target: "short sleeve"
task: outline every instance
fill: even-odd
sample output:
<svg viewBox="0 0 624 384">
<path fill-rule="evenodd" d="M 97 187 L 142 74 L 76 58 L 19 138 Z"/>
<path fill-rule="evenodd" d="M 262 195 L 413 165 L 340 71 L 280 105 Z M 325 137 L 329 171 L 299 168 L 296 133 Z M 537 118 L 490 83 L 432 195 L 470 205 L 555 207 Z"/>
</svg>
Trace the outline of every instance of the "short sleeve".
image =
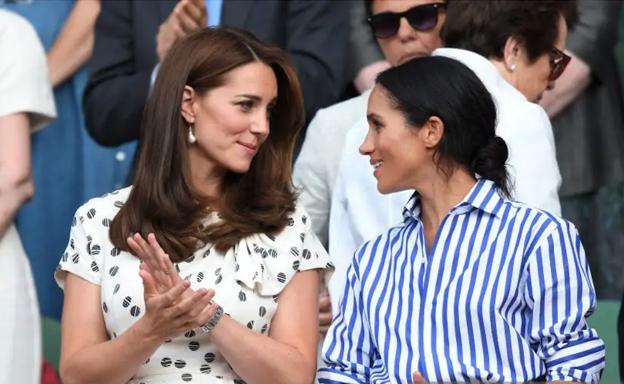
<svg viewBox="0 0 624 384">
<path fill-rule="evenodd" d="M 72 221 L 68 243 L 55 272 L 55 279 L 58 284 L 63 290 L 66 273 L 72 273 L 96 285 L 101 285 L 102 277 L 101 278 L 102 260 L 101 252 L 102 247 L 98 242 L 91 219 L 96 215 L 96 209 L 87 203 L 87 204 L 78 209 Z"/>
<path fill-rule="evenodd" d="M 313 269 L 324 269 L 333 270 L 333 265 L 330 261 L 329 256 L 327 252 L 314 232 L 311 225 L 310 218 L 306 212 L 302 208 L 294 219 L 300 219 L 302 222 L 304 230 L 300 237 L 302 238 L 301 253 L 299 259 L 300 262 L 299 271 L 303 271 Z"/>
<path fill-rule="evenodd" d="M 35 131 L 56 117 L 56 111 L 52 89 L 49 79 L 45 51 L 33 27 L 21 16 L 5 10 L 0 10 L 0 117 L 16 113 L 28 113 L 31 131 Z"/>
</svg>

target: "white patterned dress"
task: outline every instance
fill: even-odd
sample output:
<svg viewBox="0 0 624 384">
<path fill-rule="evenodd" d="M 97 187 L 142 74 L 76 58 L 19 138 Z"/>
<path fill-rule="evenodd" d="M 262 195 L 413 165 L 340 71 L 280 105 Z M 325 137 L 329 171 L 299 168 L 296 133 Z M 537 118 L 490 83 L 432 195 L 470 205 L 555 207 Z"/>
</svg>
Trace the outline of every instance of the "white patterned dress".
<svg viewBox="0 0 624 384">
<path fill-rule="evenodd" d="M 232 318 L 256 332 L 267 334 L 279 301 L 279 294 L 298 271 L 332 268 L 327 253 L 311 230 L 309 217 L 301 208 L 297 208 L 284 230 L 275 236 L 257 234 L 245 238 L 225 253 L 218 252 L 209 244 L 195 252 L 189 259 L 175 264 L 181 277 L 190 281 L 192 289 L 213 288 L 216 293 L 214 298 Z M 112 338 L 119 336 L 140 318 L 145 312 L 142 281 L 139 275 L 140 259 L 113 246 L 108 235 L 110 223 L 131 192 L 129 187 L 89 201 L 77 210 L 71 229 L 69 243 L 63 255 L 56 273 L 57 282 L 62 288 L 66 272 L 71 272 L 100 287 L 102 309 L 108 334 Z M 139 369 L 130 383 L 134 384 L 213 383 L 243 383 L 216 348 L 201 331 L 195 329 L 162 345 Z M 218 220 L 215 214 L 208 220 Z"/>
</svg>

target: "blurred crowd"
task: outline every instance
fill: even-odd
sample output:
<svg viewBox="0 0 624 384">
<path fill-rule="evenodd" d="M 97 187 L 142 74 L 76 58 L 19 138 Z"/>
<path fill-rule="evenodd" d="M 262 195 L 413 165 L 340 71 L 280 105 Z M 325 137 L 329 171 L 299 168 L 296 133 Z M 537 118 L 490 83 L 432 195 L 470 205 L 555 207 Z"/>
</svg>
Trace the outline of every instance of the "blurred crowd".
<svg viewBox="0 0 624 384">
<path fill-rule="evenodd" d="M 343 288 L 350 257 L 358 246 L 401 218 L 401 209 L 412 193 L 383 196 L 385 200 L 369 196 L 370 170 L 358 171 L 369 162 L 357 152 L 368 127 L 365 106 L 378 73 L 414 58 L 437 53 L 479 67 L 478 60 L 454 52 L 480 46 L 478 41 L 461 36 L 471 25 L 445 25 L 443 16 L 437 16 L 432 27 L 407 12 L 413 5 L 444 4 L 429 11 L 446 16 L 446 1 L 401 0 L 0 0 L 0 303 L 3 307 L 0 333 L 13 335 L 12 343 L 26 345 L 34 359 L 41 355 L 40 339 L 25 340 L 22 336 L 40 327 L 38 315 L 60 321 L 64 295 L 53 275 L 68 243 L 68 232 L 77 209 L 90 199 L 132 184 L 142 137 L 143 111 L 164 59 L 179 40 L 207 26 L 237 26 L 284 50 L 296 69 L 303 95 L 305 124 L 296 141 L 293 160 L 293 179 L 301 202 L 310 215 L 312 229 L 344 278 L 330 281 L 319 302 L 321 330 L 326 330 L 340 300 L 332 294 Z M 578 0 L 578 13 L 552 62 L 566 61 L 560 72 L 550 77 L 545 92 L 531 90 L 534 80 L 509 60 L 514 54 L 514 45 L 495 48 L 506 52 L 494 61 L 503 77 L 525 96 L 520 103 L 511 104 L 499 118 L 500 133 L 510 147 L 515 197 L 570 221 L 578 228 L 599 300 L 623 300 L 624 290 L 624 104 L 622 94 L 624 55 L 620 36 L 624 25 L 620 1 Z M 36 383 L 39 377 L 2 380 L 4 364 L 12 364 L 0 347 L 0 382 Z M 373 13 L 405 12 L 394 26 L 392 20 L 368 19 Z M 28 261 L 9 261 L 5 254 L 19 249 Z M 499 95 L 482 79 L 496 100 L 515 98 L 503 92 Z M 503 122 L 516 130 L 504 137 Z M 489 60 L 493 56 L 477 51 Z"/>
</svg>

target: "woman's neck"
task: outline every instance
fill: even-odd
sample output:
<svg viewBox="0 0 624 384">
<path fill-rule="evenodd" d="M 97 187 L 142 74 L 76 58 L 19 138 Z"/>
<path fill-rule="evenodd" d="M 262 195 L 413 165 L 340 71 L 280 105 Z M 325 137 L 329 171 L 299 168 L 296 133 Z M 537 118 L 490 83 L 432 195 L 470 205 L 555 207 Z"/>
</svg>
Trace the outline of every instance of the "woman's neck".
<svg viewBox="0 0 624 384">
<path fill-rule="evenodd" d="M 192 189 L 201 199 L 218 200 L 222 192 L 223 182 L 226 172 L 223 168 L 217 166 L 214 162 L 204 158 L 197 154 L 190 151 L 188 160 L 190 181 Z"/>
<path fill-rule="evenodd" d="M 477 182 L 473 174 L 461 168 L 457 168 L 448 177 L 437 170 L 437 177 L 431 178 L 428 182 L 416 187 L 420 197 L 421 207 L 421 219 L 426 230 L 435 232 L 444 218 L 452 208 L 461 202 Z"/>
</svg>

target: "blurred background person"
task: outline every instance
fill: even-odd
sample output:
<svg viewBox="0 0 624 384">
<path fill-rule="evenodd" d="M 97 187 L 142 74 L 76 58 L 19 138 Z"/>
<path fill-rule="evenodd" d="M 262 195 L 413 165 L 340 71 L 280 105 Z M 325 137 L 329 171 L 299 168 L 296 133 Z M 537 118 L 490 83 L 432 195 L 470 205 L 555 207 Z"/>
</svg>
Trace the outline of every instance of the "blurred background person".
<svg viewBox="0 0 624 384">
<path fill-rule="evenodd" d="M 620 380 L 624 383 L 624 280 L 622 276 L 624 269 L 624 183 L 624 128 L 621 74 L 618 69 L 614 52 L 618 36 L 618 24 L 622 20 L 621 1 L 601 1 L 579 0 L 579 22 L 568 33 L 566 54 L 573 58 L 554 89 L 545 92 L 540 104 L 545 108 L 552 121 L 557 150 L 557 155 L 563 180 L 560 192 L 563 217 L 576 223 L 592 269 L 598 297 L 604 300 L 621 300 L 618 331 L 620 340 L 619 355 Z M 608 324 L 612 324 L 617 320 L 609 317 Z M 609 356 L 614 356 L 614 351 L 609 349 Z"/>
<path fill-rule="evenodd" d="M 599 297 L 606 299 L 619 299 L 624 289 L 624 256 L 624 194 L 624 126 L 621 82 L 614 54 L 618 33 L 618 24 L 621 6 L 621 1 L 601 1 L 579 0 L 579 21 L 568 34 L 566 54 L 573 57 L 565 72 L 557 82 L 557 86 L 545 93 L 540 103 L 551 118 L 553 126 L 558 158 L 563 180 L 560 192 L 563 217 L 576 223 L 591 264 Z"/>
<path fill-rule="evenodd" d="M 156 65 L 163 59 L 172 43 L 195 30 L 211 25 L 235 26 L 250 31 L 260 39 L 283 48 L 293 60 L 302 84 L 307 119 L 311 119 L 316 110 L 336 101 L 342 88 L 347 43 L 349 2 L 325 0 L 293 0 L 289 1 L 269 0 L 220 1 L 216 0 L 177 0 L 143 1 L 117 0 L 103 3 L 96 27 L 95 47 L 92 62 L 92 72 L 84 99 L 88 128 L 95 140 L 106 145 L 116 145 L 139 138 L 141 116 L 154 77 L 157 73 Z"/>
<path fill-rule="evenodd" d="M 81 203 L 88 199 L 124 185 L 134 151 L 134 144 L 116 148 L 103 148 L 93 141 L 86 130 L 82 112 L 81 101 L 88 74 L 85 64 L 92 53 L 94 26 L 100 7 L 99 0 L 56 0 L 7 3 L 0 2 L 0 7 L 14 11 L 30 21 L 44 46 L 58 114 L 58 118 L 46 129 L 32 135 L 32 171 L 36 194 L 33 199 L 20 210 L 17 216 L 16 225 L 33 270 L 41 312 L 44 316 L 60 319 L 62 304 L 62 292 L 57 288 L 53 278 L 53 273 L 58 261 L 55 256 L 63 252 L 67 235 L 65 229 L 71 222 L 74 212 Z"/>
<path fill-rule="evenodd" d="M 31 173 L 30 144 L 30 135 L 50 122 L 56 115 L 52 89 L 49 81 L 45 53 L 34 29 L 26 20 L 14 13 L 0 9 L 0 89 L 0 307 L 2 311 L 0 318 L 0 332 L 2 340 L 0 344 L 0 383 L 15 383 L 36 384 L 40 383 L 41 349 L 39 312 L 33 278 L 28 260 L 13 222 L 19 208 L 31 198 L 35 189 Z"/>
</svg>

